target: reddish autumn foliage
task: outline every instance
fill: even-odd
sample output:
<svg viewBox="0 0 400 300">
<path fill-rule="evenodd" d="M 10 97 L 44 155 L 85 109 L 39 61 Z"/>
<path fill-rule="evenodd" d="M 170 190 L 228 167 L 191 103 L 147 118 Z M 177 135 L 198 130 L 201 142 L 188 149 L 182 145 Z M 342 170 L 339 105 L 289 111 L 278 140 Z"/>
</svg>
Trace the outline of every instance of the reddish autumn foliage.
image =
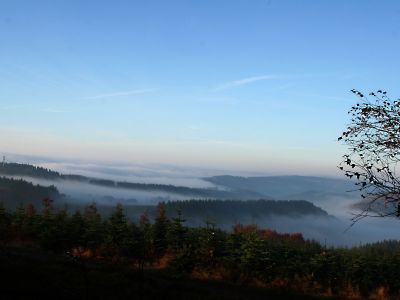
<svg viewBox="0 0 400 300">
<path fill-rule="evenodd" d="M 266 229 L 261 229 L 257 227 L 258 226 L 253 224 L 249 225 L 237 224 L 233 227 L 234 234 L 248 234 L 253 233 L 257 234 L 260 238 L 265 239 L 272 239 L 291 240 L 304 241 L 303 235 L 300 233 L 279 233 L 274 230 Z"/>
</svg>

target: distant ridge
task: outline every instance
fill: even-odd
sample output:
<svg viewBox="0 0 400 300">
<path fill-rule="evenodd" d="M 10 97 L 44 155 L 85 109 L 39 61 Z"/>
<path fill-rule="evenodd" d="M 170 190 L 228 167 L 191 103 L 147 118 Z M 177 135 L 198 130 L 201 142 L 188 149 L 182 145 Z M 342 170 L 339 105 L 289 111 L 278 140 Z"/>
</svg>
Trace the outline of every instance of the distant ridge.
<svg viewBox="0 0 400 300">
<path fill-rule="evenodd" d="M 0 165 L 0 174 L 15 177 L 22 176 L 51 180 L 55 182 L 68 180 L 70 181 L 83 182 L 97 186 L 104 186 L 114 188 L 120 188 L 151 191 L 164 191 L 187 196 L 191 200 L 177 201 L 169 201 L 165 203 L 168 215 L 173 218 L 176 214 L 177 210 L 181 211 L 184 217 L 188 219 L 191 225 L 200 225 L 206 220 L 212 220 L 222 224 L 234 224 L 238 222 L 252 223 L 258 221 L 262 222 L 270 216 L 284 216 L 294 218 L 308 216 L 327 218 L 331 217 L 326 211 L 308 201 L 302 200 L 278 201 L 269 199 L 260 193 L 242 189 L 222 190 L 193 188 L 168 185 L 134 183 L 87 177 L 79 175 L 66 175 L 44 168 L 27 164 L 7 163 Z M 3 190 L 3 203 L 7 207 L 15 209 L 18 205 L 32 203 L 39 209 L 43 198 L 50 198 L 56 200 L 55 204 L 60 207 L 64 205 L 77 209 L 84 208 L 84 203 L 80 204 L 69 202 L 70 198 L 66 195 L 60 194 L 55 186 L 44 187 L 27 182 L 25 180 L 0 177 L 0 186 Z M 157 208 L 153 205 L 137 205 L 133 203 L 125 203 L 128 215 L 132 218 L 137 218 L 145 211 L 155 216 Z M 99 211 L 106 215 L 112 212 L 114 206 L 106 205 L 99 205 Z M 219 179 L 230 180 L 242 180 L 242 177 L 220 176 Z"/>
<path fill-rule="evenodd" d="M 273 200 L 250 200 L 246 201 L 234 200 L 188 200 L 184 201 L 170 201 L 165 204 L 167 211 L 172 217 L 176 214 L 176 210 L 180 210 L 185 217 L 199 217 L 199 216 L 215 218 L 221 218 L 234 220 L 237 219 L 244 214 L 250 215 L 256 218 L 272 215 L 278 215 L 295 217 L 309 215 L 322 216 L 326 217 L 329 216 L 326 211 L 316 206 L 312 203 L 304 200 L 277 201 Z"/>
<path fill-rule="evenodd" d="M 224 175 L 222 176 L 207 177 L 202 179 L 204 180 L 233 190 L 235 189 L 239 189 L 251 191 L 273 199 L 296 200 L 321 200 L 328 195 L 330 196 L 334 195 L 347 196 L 349 195 L 348 190 L 354 190 L 354 185 L 351 181 L 339 179 L 323 177 L 290 175 L 286 176 L 247 177 Z"/>
<path fill-rule="evenodd" d="M 353 183 L 347 180 L 323 177 L 290 175 L 284 176 L 248 177 L 225 175 L 201 178 L 206 181 L 215 184 L 217 188 L 196 188 L 163 184 L 139 183 L 88 177 L 74 174 L 64 174 L 48 169 L 28 164 L 10 163 L 0 164 L 0 174 L 17 177 L 18 176 L 27 176 L 35 178 L 40 178 L 52 180 L 67 180 L 81 182 L 99 186 L 128 189 L 142 191 L 155 191 L 166 192 L 191 197 L 196 197 L 212 199 L 253 200 L 263 199 L 288 200 L 306 200 L 314 202 L 322 201 L 331 196 L 349 196 L 348 191 L 354 189 Z"/>
<path fill-rule="evenodd" d="M 86 177 L 86 176 L 71 174 L 67 175 L 45 168 L 28 164 L 10 163 L 5 163 L 0 165 L 0 174 L 11 176 L 25 176 L 44 179 L 55 180 L 68 180 L 87 183 L 95 185 L 116 188 L 121 188 L 144 191 L 159 191 L 172 193 L 192 197 L 198 197 L 214 199 L 256 199 L 267 198 L 265 195 L 252 191 L 244 189 L 237 189 L 233 191 L 227 190 L 219 190 L 216 188 L 195 188 L 180 186 L 160 184 L 155 184 L 137 183 L 122 181 L 117 181 L 106 179 Z"/>
</svg>

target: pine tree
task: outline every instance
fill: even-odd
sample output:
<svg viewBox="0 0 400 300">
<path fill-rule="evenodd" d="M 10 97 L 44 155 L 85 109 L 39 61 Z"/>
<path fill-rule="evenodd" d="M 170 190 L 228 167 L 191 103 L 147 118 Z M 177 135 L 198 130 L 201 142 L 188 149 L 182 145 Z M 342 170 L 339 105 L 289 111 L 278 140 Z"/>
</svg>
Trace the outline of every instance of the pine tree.
<svg viewBox="0 0 400 300">
<path fill-rule="evenodd" d="M 129 228 L 122 204 L 118 204 L 115 209 L 115 210 L 108 220 L 107 225 L 107 233 L 105 242 L 108 254 L 114 257 L 118 258 L 125 249 L 124 248 L 128 242 L 129 236 Z"/>
<path fill-rule="evenodd" d="M 140 247 L 137 252 L 138 256 L 138 264 L 140 269 L 143 270 L 146 262 L 152 262 L 154 259 L 153 231 L 153 229 L 149 219 L 147 210 L 139 217 L 139 226 L 137 227 L 138 231 L 137 230 L 135 237 L 141 242 L 137 244 Z"/>
<path fill-rule="evenodd" d="M 16 234 L 21 238 L 23 238 L 24 234 L 23 230 L 23 226 L 25 221 L 25 209 L 22 203 L 20 203 L 15 212 L 13 219 L 13 227 Z"/>
<path fill-rule="evenodd" d="M 4 245 L 11 237 L 11 216 L 6 210 L 4 206 L 3 202 L 0 202 L 0 245 Z"/>
<path fill-rule="evenodd" d="M 40 216 L 38 215 L 36 210 L 33 204 L 30 203 L 26 205 L 25 214 L 25 220 L 24 224 L 23 231 L 26 235 L 26 238 L 32 240 L 36 239 L 38 234 L 40 221 Z"/>
<path fill-rule="evenodd" d="M 84 238 L 85 236 L 86 222 L 84 218 L 79 210 L 77 210 L 71 217 L 68 226 L 69 237 L 70 243 L 70 250 L 73 250 L 78 251 L 79 255 L 82 251 L 83 253 Z"/>
<path fill-rule="evenodd" d="M 177 217 L 173 218 L 168 231 L 168 241 L 170 246 L 169 248 L 174 252 L 176 252 L 180 250 L 186 244 L 187 240 L 187 228 L 183 225 L 186 220 L 182 218 L 182 210 L 178 208 L 177 211 Z"/>
<path fill-rule="evenodd" d="M 168 229 L 169 225 L 169 221 L 166 215 L 165 203 L 161 202 L 158 206 L 157 209 L 155 222 L 153 226 L 153 238 L 154 252 L 155 258 L 159 261 L 160 258 L 165 255 L 168 247 L 167 236 Z"/>
<path fill-rule="evenodd" d="M 84 239 L 85 243 L 84 247 L 92 253 L 92 255 L 96 255 L 99 253 L 101 245 L 103 244 L 105 236 L 104 225 L 100 214 L 98 213 L 97 208 L 95 203 L 92 203 L 85 208 L 84 217 L 86 228 L 84 235 Z"/>
</svg>

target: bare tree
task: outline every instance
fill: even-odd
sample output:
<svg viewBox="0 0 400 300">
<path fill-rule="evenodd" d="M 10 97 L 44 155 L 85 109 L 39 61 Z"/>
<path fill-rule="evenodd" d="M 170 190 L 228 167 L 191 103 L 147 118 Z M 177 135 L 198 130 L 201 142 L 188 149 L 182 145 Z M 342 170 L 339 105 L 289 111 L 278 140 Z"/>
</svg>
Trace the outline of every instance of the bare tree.
<svg viewBox="0 0 400 300">
<path fill-rule="evenodd" d="M 351 122 L 346 129 L 338 139 L 343 141 L 348 147 L 348 153 L 344 155 L 339 167 L 347 177 L 356 179 L 357 190 L 361 190 L 362 204 L 362 211 L 354 215 L 353 220 L 355 222 L 367 216 L 377 217 L 400 216 L 400 179 L 398 175 L 398 165 L 400 161 L 400 99 L 392 100 L 388 97 L 386 92 L 380 90 L 371 93 L 367 96 L 354 89 L 350 91 L 355 94 L 359 100 L 349 111 Z"/>
</svg>

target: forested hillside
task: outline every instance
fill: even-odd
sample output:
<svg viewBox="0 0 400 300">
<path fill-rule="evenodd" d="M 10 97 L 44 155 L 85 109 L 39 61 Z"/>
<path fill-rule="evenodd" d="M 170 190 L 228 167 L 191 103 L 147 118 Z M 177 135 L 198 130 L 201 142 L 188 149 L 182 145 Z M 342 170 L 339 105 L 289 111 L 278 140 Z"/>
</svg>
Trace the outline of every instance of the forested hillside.
<svg viewBox="0 0 400 300">
<path fill-rule="evenodd" d="M 213 222 L 220 226 L 225 225 L 230 226 L 238 222 L 252 223 L 261 221 L 270 217 L 286 217 L 295 218 L 307 216 L 321 217 L 326 218 L 330 217 L 327 212 L 311 203 L 311 202 L 299 200 L 285 201 L 263 200 L 249 200 L 245 201 L 235 200 L 187 200 L 185 201 L 170 201 L 165 204 L 168 216 L 173 216 L 178 210 L 186 217 L 188 224 L 197 226 L 209 222 Z"/>
<path fill-rule="evenodd" d="M 199 200 L 193 199 L 191 200 L 162 202 L 165 206 L 167 216 L 173 218 L 178 211 L 185 217 L 187 225 L 193 227 L 202 226 L 208 222 L 214 224 L 219 227 L 228 228 L 237 223 L 265 223 L 265 221 L 273 217 L 285 217 L 295 219 L 305 217 L 312 217 L 326 219 L 334 219 L 327 212 L 311 203 L 306 201 L 298 201 L 294 200 L 286 201 L 262 200 L 249 200 L 245 201 L 237 200 Z M 157 206 L 130 205 L 125 207 L 127 215 L 131 219 L 139 218 L 145 211 L 150 217 L 155 217 L 157 213 Z M 98 206 L 99 212 L 106 216 L 111 215 L 111 207 Z"/>
<path fill-rule="evenodd" d="M 267 198 L 259 193 L 248 190 L 237 189 L 234 191 L 230 191 L 222 189 L 212 188 L 195 188 L 180 186 L 161 184 L 137 183 L 122 181 L 116 181 L 108 179 L 96 178 L 92 178 L 84 176 L 72 174 L 63 174 L 48 169 L 30 165 L 28 164 L 8 163 L 0 164 L 0 174 L 11 176 L 23 176 L 54 180 L 55 182 L 65 180 L 87 183 L 98 186 L 128 189 L 142 191 L 159 191 L 191 197 L 222 199 L 254 199 Z"/>
<path fill-rule="evenodd" d="M 2 248 L 14 245 L 28 249 L 32 247 L 70 256 L 71 262 L 56 266 L 58 272 L 71 271 L 71 264 L 78 262 L 93 286 L 93 275 L 101 276 L 95 264 L 85 262 L 89 258 L 137 270 L 160 269 L 169 270 L 176 278 L 183 275 L 197 278 L 219 280 L 241 285 L 256 285 L 263 288 L 272 289 L 280 288 L 295 291 L 298 295 L 307 294 L 355 298 L 364 298 L 374 295 L 398 297 L 400 289 L 400 269 L 399 242 L 391 241 L 351 248 L 328 248 L 313 241 L 305 240 L 301 234 L 284 234 L 252 225 L 244 225 L 238 224 L 228 231 L 223 231 L 210 224 L 195 229 L 185 226 L 185 216 L 179 213 L 168 219 L 164 204 L 158 206 L 156 218 L 151 220 L 145 213 L 135 222 L 128 222 L 123 206 L 117 206 L 110 218 L 103 218 L 98 212 L 95 205 L 88 206 L 83 212 L 76 212 L 70 216 L 65 210 L 54 210 L 50 201 L 45 201 L 40 213 L 32 207 L 19 208 L 14 214 L 0 207 L 0 241 Z M 31 284 L 31 294 L 42 288 L 41 277 L 32 279 L 36 286 Z M 46 258 L 41 257 L 42 266 L 38 266 L 39 270 L 45 270 Z M 114 268 L 112 272 L 119 278 L 118 271 Z M 3 254 L 8 252 L 0 252 L 0 258 L 4 260 Z M 23 266 L 15 266 L 17 273 Z M 10 264 L 2 263 L 0 269 Z"/>
<path fill-rule="evenodd" d="M 29 203 L 35 206 L 40 207 L 42 204 L 43 199 L 60 199 L 62 196 L 54 186 L 49 186 L 47 187 L 38 185 L 34 185 L 28 182 L 21 179 L 13 179 L 2 177 L 0 177 L 0 203 L 5 207 L 9 209 L 14 209 L 21 205 L 25 205 Z"/>
<path fill-rule="evenodd" d="M 268 200 L 251 200 L 247 201 L 231 200 L 188 200 L 184 201 L 171 201 L 166 203 L 166 207 L 169 212 L 175 210 L 181 210 L 187 217 L 194 216 L 212 214 L 216 215 L 234 216 L 238 214 L 246 213 L 254 215 L 284 215 L 289 216 L 312 215 L 318 215 L 325 216 L 329 215 L 325 211 L 311 203 L 303 200 L 282 201 Z"/>
<path fill-rule="evenodd" d="M 158 191 L 185 196 L 189 198 L 231 199 L 250 200 L 264 199 L 287 200 L 306 200 L 316 202 L 322 201 L 333 195 L 340 196 L 349 196 L 348 191 L 354 189 L 353 183 L 345 180 L 331 178 L 304 176 L 276 176 L 260 177 L 218 176 L 203 178 L 206 181 L 215 184 L 216 188 L 196 188 L 166 184 L 140 183 L 113 180 L 101 178 L 94 178 L 73 174 L 63 174 L 48 169 L 30 165 L 28 164 L 6 163 L 0 165 L 0 173 L 9 176 L 24 176 L 54 180 L 56 181 L 63 180 L 82 182 L 98 186 L 127 189 L 139 191 Z"/>
<path fill-rule="evenodd" d="M 212 199 L 204 200 L 193 199 L 182 201 L 169 201 L 165 203 L 168 216 L 172 217 L 178 210 L 182 212 L 188 220 L 188 225 L 193 226 L 203 225 L 207 221 L 214 222 L 220 226 L 224 225 L 230 226 L 238 222 L 250 223 L 259 221 L 271 216 L 284 216 L 294 218 L 305 216 L 328 217 L 327 212 L 311 203 L 303 200 L 299 201 L 294 200 L 288 201 L 260 200 L 216 200 Z M 58 208 L 67 207 L 72 211 L 78 209 L 83 210 L 89 200 L 80 202 L 76 200 L 59 193 L 55 186 L 47 186 L 35 185 L 21 179 L 16 179 L 0 177 L 0 202 L 5 208 L 14 210 L 22 205 L 32 204 L 35 208 L 40 208 L 44 199 L 49 199 L 53 201 L 53 205 Z M 154 217 L 156 214 L 156 206 L 152 205 L 139 205 L 132 201 L 126 207 L 127 216 L 131 219 L 138 218 L 141 214 L 145 212 Z M 110 216 L 114 206 L 118 203 L 118 199 L 110 197 L 111 202 L 106 205 L 97 203 L 98 211 L 104 216 Z"/>
<path fill-rule="evenodd" d="M 7 162 L 9 163 L 4 163 L 0 164 L 0 174 L 7 175 L 20 175 L 49 179 L 56 179 L 61 177 L 61 174 L 57 172 L 44 168 L 27 164 L 23 164 L 15 163 Z"/>
</svg>

